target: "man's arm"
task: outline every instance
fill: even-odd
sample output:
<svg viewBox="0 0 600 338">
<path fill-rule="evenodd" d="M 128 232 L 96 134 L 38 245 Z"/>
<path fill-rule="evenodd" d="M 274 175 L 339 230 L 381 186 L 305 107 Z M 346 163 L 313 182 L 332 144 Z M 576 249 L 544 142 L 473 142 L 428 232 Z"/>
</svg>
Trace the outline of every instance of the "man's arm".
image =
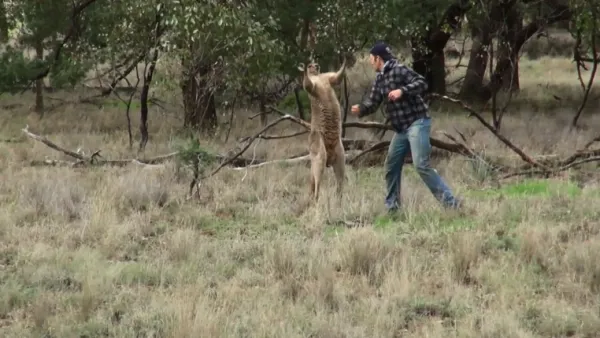
<svg viewBox="0 0 600 338">
<path fill-rule="evenodd" d="M 361 103 L 358 117 L 360 118 L 371 114 L 375 112 L 383 100 L 383 96 L 380 91 L 378 87 L 378 78 L 373 83 L 372 87 L 371 92 L 368 98 Z"/>
<path fill-rule="evenodd" d="M 399 65 L 394 68 L 394 81 L 397 81 L 399 83 L 406 83 L 399 88 L 403 94 L 408 96 L 421 95 L 426 92 L 428 88 L 428 84 L 424 77 L 408 67 L 404 65 Z"/>
</svg>

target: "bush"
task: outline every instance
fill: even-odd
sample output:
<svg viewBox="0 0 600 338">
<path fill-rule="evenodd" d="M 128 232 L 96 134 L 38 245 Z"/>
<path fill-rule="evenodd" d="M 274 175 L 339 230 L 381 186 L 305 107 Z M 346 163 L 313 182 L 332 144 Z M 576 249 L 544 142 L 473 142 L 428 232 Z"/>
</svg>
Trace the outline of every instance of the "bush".
<svg viewBox="0 0 600 338">
<path fill-rule="evenodd" d="M 298 111 L 296 101 L 295 94 L 293 91 L 284 97 L 278 105 L 278 109 L 290 114 L 291 115 L 297 116 Z M 299 99 L 304 109 L 306 119 L 310 118 L 310 102 L 307 91 L 302 90 L 298 92 Z"/>
</svg>

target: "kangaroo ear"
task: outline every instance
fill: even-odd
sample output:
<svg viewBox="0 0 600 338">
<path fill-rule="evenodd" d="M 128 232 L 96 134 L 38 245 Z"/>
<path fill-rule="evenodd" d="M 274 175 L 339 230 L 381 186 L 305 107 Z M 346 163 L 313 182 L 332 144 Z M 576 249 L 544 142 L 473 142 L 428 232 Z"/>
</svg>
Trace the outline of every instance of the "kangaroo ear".
<svg viewBox="0 0 600 338">
<path fill-rule="evenodd" d="M 300 72 L 304 72 L 305 68 L 305 67 L 304 63 L 300 63 L 298 67 L 297 68 Z"/>
</svg>

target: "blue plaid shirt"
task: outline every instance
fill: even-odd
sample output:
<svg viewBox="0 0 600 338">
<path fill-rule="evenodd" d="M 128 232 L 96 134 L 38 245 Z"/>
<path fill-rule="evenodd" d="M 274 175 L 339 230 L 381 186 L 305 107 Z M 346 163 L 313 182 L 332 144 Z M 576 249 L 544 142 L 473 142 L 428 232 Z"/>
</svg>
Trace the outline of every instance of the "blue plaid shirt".
<svg viewBox="0 0 600 338">
<path fill-rule="evenodd" d="M 405 132 L 412 123 L 421 118 L 429 118 L 428 106 L 421 95 L 427 90 L 428 86 L 425 78 L 408 67 L 402 64 L 395 59 L 391 59 L 386 62 L 381 72 L 378 72 L 377 76 L 373 84 L 370 96 L 360 104 L 360 110 L 359 117 L 363 117 L 371 114 L 375 112 L 381 103 L 385 100 L 386 104 L 386 114 L 396 132 Z M 388 98 L 388 93 L 396 89 L 401 89 L 403 95 L 398 99 L 391 102 Z"/>
</svg>

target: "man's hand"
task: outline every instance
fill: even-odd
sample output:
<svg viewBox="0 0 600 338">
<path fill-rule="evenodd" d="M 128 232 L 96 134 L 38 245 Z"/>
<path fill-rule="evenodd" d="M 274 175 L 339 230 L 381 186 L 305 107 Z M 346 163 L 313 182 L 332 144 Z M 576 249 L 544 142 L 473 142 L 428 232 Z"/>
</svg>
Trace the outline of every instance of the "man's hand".
<svg viewBox="0 0 600 338">
<path fill-rule="evenodd" d="M 360 112 L 360 108 L 359 105 L 353 105 L 351 108 L 352 115 L 353 114 L 358 116 Z"/>
<path fill-rule="evenodd" d="M 397 89 L 389 92 L 388 97 L 388 98 L 390 101 L 394 101 L 400 98 L 401 98 L 403 93 L 401 89 Z"/>
</svg>

